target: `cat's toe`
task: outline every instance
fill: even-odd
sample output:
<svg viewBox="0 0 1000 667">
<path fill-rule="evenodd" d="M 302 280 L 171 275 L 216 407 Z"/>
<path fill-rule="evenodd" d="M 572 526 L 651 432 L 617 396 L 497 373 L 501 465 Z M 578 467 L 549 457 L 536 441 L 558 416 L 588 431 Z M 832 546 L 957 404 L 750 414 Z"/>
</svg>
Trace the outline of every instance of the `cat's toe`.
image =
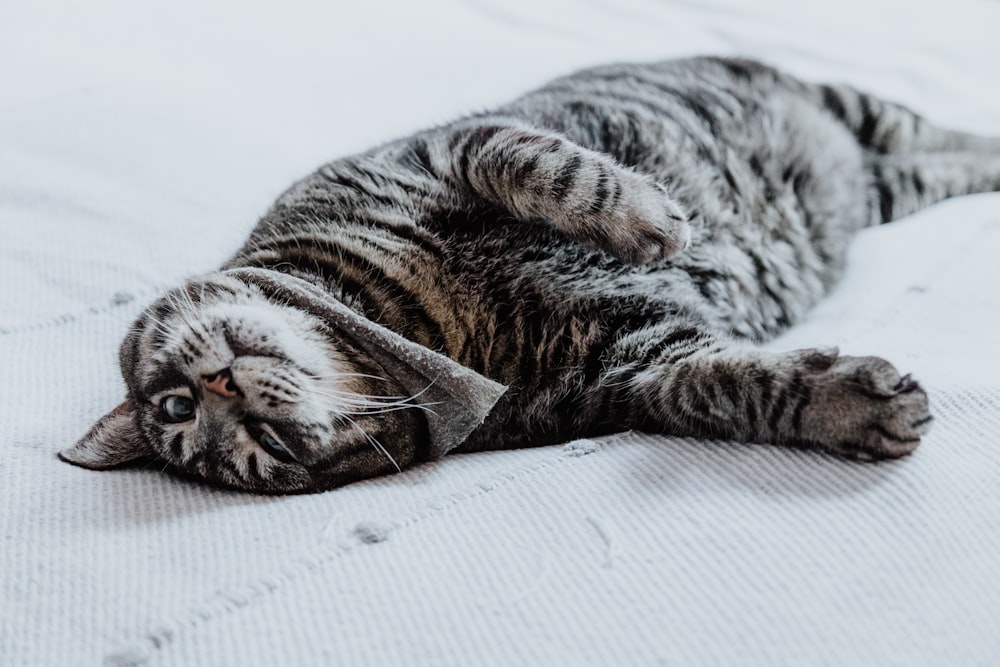
<svg viewBox="0 0 1000 667">
<path fill-rule="evenodd" d="M 928 432 L 933 418 L 930 413 L 926 392 L 916 382 L 911 382 L 905 389 L 886 399 L 876 419 L 869 426 L 869 432 L 865 449 L 874 458 L 895 458 L 909 454 L 914 451 L 921 441 L 921 437 Z"/>
<path fill-rule="evenodd" d="M 928 397 L 924 389 L 909 375 L 901 376 L 889 362 L 878 358 L 861 358 L 863 365 L 854 372 L 852 378 L 868 406 L 868 419 L 863 425 L 863 434 L 858 452 L 863 458 L 872 459 L 898 458 L 912 453 L 921 442 L 921 437 L 929 431 L 933 418 L 930 412 Z"/>
<path fill-rule="evenodd" d="M 634 264 L 646 264 L 651 262 L 670 259 L 683 252 L 690 242 L 690 228 L 687 222 L 671 220 L 666 223 L 657 224 L 646 219 L 632 222 L 634 236 L 631 243 L 626 244 L 619 254 L 619 258 Z"/>
<path fill-rule="evenodd" d="M 621 209 L 617 238 L 613 248 L 608 248 L 619 258 L 632 263 L 640 264 L 672 258 L 685 250 L 691 241 L 691 229 L 685 212 L 659 185 L 651 182 L 642 182 L 634 186 Z"/>
<path fill-rule="evenodd" d="M 828 368 L 820 370 L 832 355 L 819 355 L 823 362 L 812 364 L 813 370 L 819 370 L 816 380 L 817 410 L 813 413 L 814 439 L 823 447 L 850 458 L 873 460 L 902 457 L 913 452 L 929 429 L 932 421 L 927 394 L 910 375 L 901 376 L 892 364 L 878 357 L 838 357 Z"/>
</svg>

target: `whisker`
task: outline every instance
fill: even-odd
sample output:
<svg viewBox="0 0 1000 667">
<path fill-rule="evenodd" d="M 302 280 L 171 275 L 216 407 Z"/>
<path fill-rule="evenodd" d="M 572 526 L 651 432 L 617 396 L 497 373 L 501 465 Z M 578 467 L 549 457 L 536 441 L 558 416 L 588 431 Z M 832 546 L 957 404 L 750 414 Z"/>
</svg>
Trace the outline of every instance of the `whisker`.
<svg viewBox="0 0 1000 667">
<path fill-rule="evenodd" d="M 386 457 L 391 462 L 398 472 L 402 472 L 402 468 L 383 445 L 372 435 L 362 430 L 362 432 L 372 445 Z"/>
<path fill-rule="evenodd" d="M 390 413 L 392 412 L 415 408 L 439 416 L 437 412 L 430 408 L 431 405 L 438 405 L 441 403 L 432 403 L 428 404 L 416 404 L 399 406 L 385 409 L 369 410 L 361 410 L 357 411 L 349 410 L 342 411 L 344 415 L 366 416 Z"/>
<path fill-rule="evenodd" d="M 159 333 L 163 334 L 165 338 L 169 338 L 173 333 L 173 329 L 168 325 L 166 321 L 159 319 L 154 319 L 150 318 L 154 330 Z"/>
<path fill-rule="evenodd" d="M 193 304 L 189 310 L 187 303 L 181 300 L 181 294 L 187 295 L 185 290 L 181 291 L 168 293 L 167 299 L 173 307 L 177 315 L 189 329 L 194 330 L 195 328 L 194 322 L 189 318 L 189 314 L 195 316 Z"/>
<path fill-rule="evenodd" d="M 364 394 L 333 389 L 316 389 L 317 392 L 322 392 L 330 396 L 342 397 L 347 400 L 357 400 L 373 402 L 404 402 L 410 400 L 411 397 L 401 396 L 391 396 L 368 394 Z"/>
<path fill-rule="evenodd" d="M 437 413 L 428 406 L 440 405 L 441 402 L 418 403 L 413 401 L 415 397 L 385 397 L 361 395 L 316 389 L 307 389 L 308 393 L 333 399 L 337 401 L 346 408 L 345 414 L 378 414 L 398 410 L 415 408 L 437 415 Z M 351 409 L 360 409 L 361 411 L 351 412 Z"/>
<path fill-rule="evenodd" d="M 387 458 L 397 470 L 397 472 L 402 472 L 402 468 L 383 445 L 372 435 L 359 425 L 352 419 L 348 417 L 347 422 L 354 428 L 358 430 L 375 449 L 378 452 Z"/>
<path fill-rule="evenodd" d="M 386 382 L 390 380 L 384 377 L 361 373 L 349 373 L 335 372 L 329 375 L 312 373 L 307 374 L 307 377 L 316 380 L 333 380 L 345 378 L 358 378 L 371 379 Z"/>
</svg>

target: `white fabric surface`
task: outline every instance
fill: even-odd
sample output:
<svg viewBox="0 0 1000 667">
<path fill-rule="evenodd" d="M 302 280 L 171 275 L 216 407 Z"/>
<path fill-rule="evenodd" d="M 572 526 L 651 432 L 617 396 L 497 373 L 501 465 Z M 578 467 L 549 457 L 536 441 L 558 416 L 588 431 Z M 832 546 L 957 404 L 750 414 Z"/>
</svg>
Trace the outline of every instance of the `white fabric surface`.
<svg viewBox="0 0 1000 667">
<path fill-rule="evenodd" d="M 803 452 L 629 434 L 562 447 L 450 457 L 408 472 L 314 496 L 263 498 L 215 490 L 144 470 L 98 473 L 63 465 L 54 456 L 123 396 L 115 349 L 131 319 L 164 286 L 216 266 L 233 250 L 275 195 L 323 161 L 497 103 L 581 65 L 712 52 L 751 54 L 813 79 L 846 81 L 911 105 L 941 124 L 1000 135 L 1000 2 L 960 0 L 934 5 L 888 0 L 844 0 L 834 3 L 655 0 L 444 0 L 350 3 L 185 1 L 156 5 L 118 0 L 12 2 L 0 6 L 0 509 L 0 665 L 748 665 L 1000 665 L 1000 337 L 1000 194 L 955 200 L 858 238 L 844 285 L 774 347 L 837 344 L 846 352 L 881 354 L 918 375 L 930 391 L 937 422 L 921 448 L 907 460 L 868 466 Z"/>
</svg>

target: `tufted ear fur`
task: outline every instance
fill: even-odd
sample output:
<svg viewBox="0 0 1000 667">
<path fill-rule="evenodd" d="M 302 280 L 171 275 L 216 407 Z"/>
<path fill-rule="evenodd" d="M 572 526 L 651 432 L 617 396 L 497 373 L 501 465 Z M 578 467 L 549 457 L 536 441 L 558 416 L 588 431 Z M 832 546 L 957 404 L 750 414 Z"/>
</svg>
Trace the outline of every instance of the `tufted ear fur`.
<svg viewBox="0 0 1000 667">
<path fill-rule="evenodd" d="M 72 446 L 59 452 L 58 456 L 63 461 L 86 468 L 100 470 L 118 467 L 130 462 L 155 456 L 155 452 L 133 421 L 134 405 L 129 397 L 124 402 L 98 420 L 85 436 Z"/>
</svg>

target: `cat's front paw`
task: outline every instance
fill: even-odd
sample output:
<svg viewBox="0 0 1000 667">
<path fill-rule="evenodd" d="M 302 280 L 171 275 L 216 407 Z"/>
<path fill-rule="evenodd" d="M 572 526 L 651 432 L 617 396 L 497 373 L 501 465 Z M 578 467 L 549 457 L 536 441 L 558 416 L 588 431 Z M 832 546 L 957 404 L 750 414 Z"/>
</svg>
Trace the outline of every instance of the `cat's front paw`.
<svg viewBox="0 0 1000 667">
<path fill-rule="evenodd" d="M 635 264 L 643 264 L 672 258 L 684 250 L 690 242 L 691 232 L 686 213 L 669 195 L 663 187 L 651 180 L 636 173 L 623 171 L 620 197 L 617 205 L 597 214 L 590 224 L 593 244 L 601 248 L 623 261 Z"/>
<path fill-rule="evenodd" d="M 921 437 L 928 432 L 932 420 L 926 392 L 909 375 L 901 376 L 892 364 L 878 357 L 837 357 L 829 368 L 814 376 L 810 389 L 814 393 L 811 408 L 802 423 L 810 439 L 825 448 L 847 457 L 871 460 L 900 457 L 909 454 L 919 445 Z"/>
</svg>

